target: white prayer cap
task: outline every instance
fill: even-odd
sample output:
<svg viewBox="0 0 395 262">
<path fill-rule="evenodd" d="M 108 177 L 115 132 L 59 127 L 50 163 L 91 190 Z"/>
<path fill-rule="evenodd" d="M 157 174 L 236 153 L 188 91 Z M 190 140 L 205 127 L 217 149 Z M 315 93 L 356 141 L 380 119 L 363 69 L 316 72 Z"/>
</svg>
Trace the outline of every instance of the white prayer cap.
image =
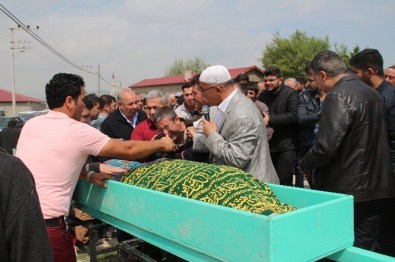
<svg viewBox="0 0 395 262">
<path fill-rule="evenodd" d="M 211 84 L 215 84 L 224 83 L 230 80 L 231 80 L 231 76 L 227 68 L 221 65 L 215 65 L 207 68 L 202 72 L 199 78 L 199 81 L 202 82 Z"/>
</svg>

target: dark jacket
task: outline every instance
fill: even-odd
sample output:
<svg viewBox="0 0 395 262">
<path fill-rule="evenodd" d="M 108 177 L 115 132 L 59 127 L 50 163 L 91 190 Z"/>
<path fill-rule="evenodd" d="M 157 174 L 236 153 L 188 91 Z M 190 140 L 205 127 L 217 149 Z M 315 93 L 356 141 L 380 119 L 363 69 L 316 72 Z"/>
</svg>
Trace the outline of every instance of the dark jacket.
<svg viewBox="0 0 395 262">
<path fill-rule="evenodd" d="M 347 75 L 339 80 L 328 94 L 325 99 L 319 124 L 318 141 L 302 160 L 301 165 L 303 169 L 316 169 L 313 181 L 312 188 L 327 191 L 349 194 L 353 195 L 355 202 L 360 202 L 392 197 L 394 193 L 394 184 L 392 175 L 385 106 L 380 96 L 375 90 L 358 79 L 353 75 Z"/>
<path fill-rule="evenodd" d="M 298 115 L 298 131 L 297 135 L 300 147 L 301 146 L 307 147 L 312 145 L 313 140 L 315 140 L 314 135 L 314 130 L 316 125 L 320 118 L 321 109 L 320 106 L 320 99 L 316 91 L 310 90 L 305 90 L 300 93 L 298 99 L 298 105 L 297 109 Z"/>
<path fill-rule="evenodd" d="M 22 128 L 16 127 L 7 127 L 0 131 L 0 147 L 1 147 L 6 150 L 9 154 L 13 154 L 13 148 L 17 148 L 16 147 L 21 131 Z"/>
<path fill-rule="evenodd" d="M 296 148 L 297 115 L 298 92 L 295 90 L 282 84 L 277 92 L 272 92 L 265 90 L 259 95 L 259 100 L 267 105 L 269 109 L 269 121 L 268 125 L 274 129 L 274 133 L 269 143 L 270 151 L 271 153 L 288 151 Z"/>
<path fill-rule="evenodd" d="M 378 86 L 377 91 L 382 95 L 386 109 L 387 113 L 388 124 L 389 136 L 390 150 L 391 154 L 392 166 L 392 171 L 394 175 L 395 173 L 395 90 L 394 86 L 393 86 L 384 80 L 383 80 L 381 84 Z"/>
<path fill-rule="evenodd" d="M 53 261 L 53 255 L 38 197 L 35 186 L 34 178 L 29 170 L 19 158 L 9 155 L 0 148 L 0 177 L 1 181 L 0 186 L 0 261 L 7 262 L 16 261 L 20 262 L 29 261 Z"/>
<path fill-rule="evenodd" d="M 107 117 L 102 123 L 100 129 L 101 132 L 109 136 L 109 137 L 118 139 L 120 138 L 124 140 L 130 140 L 132 131 L 134 130 L 133 126 L 125 119 L 121 113 L 119 108 L 116 110 Z M 147 116 L 145 112 L 141 110 L 137 111 L 138 116 L 136 125 L 141 122 L 147 119 Z"/>
</svg>

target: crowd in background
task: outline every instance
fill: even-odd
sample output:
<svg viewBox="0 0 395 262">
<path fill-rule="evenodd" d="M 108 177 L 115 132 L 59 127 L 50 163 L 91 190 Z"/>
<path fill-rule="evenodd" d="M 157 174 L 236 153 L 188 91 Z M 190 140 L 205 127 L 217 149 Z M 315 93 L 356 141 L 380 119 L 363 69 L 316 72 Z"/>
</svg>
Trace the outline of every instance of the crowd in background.
<svg viewBox="0 0 395 262">
<path fill-rule="evenodd" d="M 108 175 L 95 178 L 99 184 L 114 171 L 99 163 L 111 158 L 131 159 L 146 162 L 165 157 L 234 166 L 248 172 L 263 182 L 349 194 L 354 195 L 354 210 L 355 246 L 389 255 L 395 256 L 395 95 L 395 65 L 384 70 L 383 59 L 377 49 L 366 49 L 351 57 L 349 68 L 334 52 L 325 51 L 318 54 L 306 65 L 305 76 L 283 77 L 281 69 L 273 66 L 265 68 L 261 82 L 252 82 L 245 73 L 232 78 L 224 66 L 210 66 L 187 81 L 180 87 L 182 95 L 172 94 L 168 95 L 162 90 L 152 90 L 143 96 L 130 89 L 121 89 L 117 98 L 107 95 L 84 94 L 80 89 L 83 85 L 80 79 L 68 76 L 57 84 L 55 76 L 47 86 L 47 93 L 52 94 L 50 88 L 60 90 L 49 104 L 51 109 L 61 108 L 69 117 L 50 113 L 65 125 L 76 126 L 68 132 L 78 132 L 89 138 L 79 138 L 79 149 L 63 148 L 66 152 L 82 151 L 74 157 L 82 157 L 77 166 L 84 166 L 75 172 L 91 181 L 98 174 Z M 33 163 L 33 151 L 27 147 L 43 147 L 33 141 L 35 137 L 31 125 L 27 125 L 26 132 L 23 128 L 17 154 L 35 177 L 41 202 L 50 195 L 41 192 L 40 184 L 46 177 L 36 177 L 35 172 L 48 173 L 44 163 Z M 43 211 L 47 229 L 53 225 L 63 227 L 63 222 L 57 219 L 61 213 L 52 214 L 49 209 Z M 77 85 L 74 96 L 58 86 L 70 80 L 70 85 Z M 86 230 L 76 234 L 80 247 L 87 243 Z M 118 241 L 133 237 L 118 229 Z M 89 215 L 76 211 L 80 219 L 92 219 Z M 76 158 L 72 158 L 62 166 L 66 164 L 75 165 Z M 84 123 L 87 127 L 74 124 L 74 120 Z M 36 121 L 35 127 L 46 123 Z M 50 239 L 53 253 L 55 243 Z M 49 153 L 43 149 L 41 157 Z M 68 177 L 73 185 L 77 182 Z M 94 127 L 96 131 L 92 131 L 88 126 Z M 42 144 L 46 137 L 40 137 Z M 145 145 L 136 141 L 146 141 Z"/>
</svg>

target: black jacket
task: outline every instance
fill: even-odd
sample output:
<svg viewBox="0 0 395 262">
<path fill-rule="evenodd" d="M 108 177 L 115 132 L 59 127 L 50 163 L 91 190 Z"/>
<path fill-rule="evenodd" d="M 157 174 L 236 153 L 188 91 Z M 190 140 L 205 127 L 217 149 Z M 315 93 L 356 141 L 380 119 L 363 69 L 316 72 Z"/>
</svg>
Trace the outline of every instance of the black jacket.
<svg viewBox="0 0 395 262">
<path fill-rule="evenodd" d="M 297 117 L 298 92 L 295 90 L 282 84 L 277 92 L 272 92 L 265 90 L 259 95 L 259 100 L 267 105 L 269 109 L 269 123 L 268 125 L 274 129 L 273 135 L 269 142 L 270 151 L 271 153 L 288 151 L 296 148 Z"/>
<path fill-rule="evenodd" d="M 388 121 L 389 137 L 390 148 L 392 164 L 392 171 L 394 175 L 395 173 L 395 90 L 394 86 L 393 86 L 384 80 L 383 80 L 381 84 L 378 86 L 377 91 L 382 95 L 384 102 L 386 108 Z"/>
<path fill-rule="evenodd" d="M 358 79 L 353 75 L 347 75 L 339 80 L 328 94 L 325 99 L 319 124 L 318 141 L 302 160 L 301 165 L 303 169 L 316 169 L 313 181 L 312 188 L 327 191 L 349 194 L 353 195 L 355 202 L 359 202 L 391 197 L 394 196 L 394 184 L 392 175 L 385 106 L 380 96 L 375 90 Z"/>
<path fill-rule="evenodd" d="M 314 130 L 316 125 L 320 118 L 320 114 L 321 110 L 320 105 L 320 99 L 316 91 L 310 90 L 305 90 L 300 93 L 298 99 L 298 106 L 297 110 L 298 114 L 298 122 L 299 126 L 297 135 L 300 146 L 311 146 L 314 139 Z"/>
<path fill-rule="evenodd" d="M 112 138 L 127 140 L 130 140 L 131 136 L 131 132 L 132 133 L 134 129 L 132 125 L 125 119 L 121 113 L 119 108 L 116 110 L 107 117 L 102 123 L 100 129 L 101 132 Z M 147 119 L 147 116 L 145 112 L 141 110 L 137 111 L 138 116 L 136 125 L 141 122 Z"/>
<path fill-rule="evenodd" d="M 53 261 L 53 255 L 38 197 L 35 186 L 34 178 L 28 169 L 19 158 L 9 155 L 0 149 L 0 177 L 1 181 L 0 186 L 0 261 L 6 262 L 11 261 L 23 262 L 26 261 Z"/>
</svg>

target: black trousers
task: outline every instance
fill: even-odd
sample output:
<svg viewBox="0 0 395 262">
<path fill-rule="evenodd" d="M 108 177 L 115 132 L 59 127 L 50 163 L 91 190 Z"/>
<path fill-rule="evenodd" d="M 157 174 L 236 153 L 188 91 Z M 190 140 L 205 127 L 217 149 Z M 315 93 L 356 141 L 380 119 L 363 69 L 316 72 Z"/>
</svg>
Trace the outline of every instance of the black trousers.
<svg viewBox="0 0 395 262">
<path fill-rule="evenodd" d="M 381 221 L 379 237 L 380 253 L 389 256 L 395 257 L 395 201 L 394 197 L 389 199 L 386 199 L 386 203 L 384 208 L 382 217 Z"/>
<path fill-rule="evenodd" d="M 387 204 L 389 203 L 387 199 L 379 199 L 370 201 L 354 203 L 354 229 L 355 239 L 354 246 L 375 252 L 380 252 L 379 237 L 380 228 L 382 224 L 382 221 L 385 217 L 387 209 L 391 207 Z"/>
<path fill-rule="evenodd" d="M 280 181 L 280 184 L 283 185 L 292 186 L 293 170 L 295 163 L 296 157 L 296 153 L 295 149 L 294 149 L 286 151 L 270 153 L 272 154 L 271 155 L 272 161 Z"/>
</svg>

